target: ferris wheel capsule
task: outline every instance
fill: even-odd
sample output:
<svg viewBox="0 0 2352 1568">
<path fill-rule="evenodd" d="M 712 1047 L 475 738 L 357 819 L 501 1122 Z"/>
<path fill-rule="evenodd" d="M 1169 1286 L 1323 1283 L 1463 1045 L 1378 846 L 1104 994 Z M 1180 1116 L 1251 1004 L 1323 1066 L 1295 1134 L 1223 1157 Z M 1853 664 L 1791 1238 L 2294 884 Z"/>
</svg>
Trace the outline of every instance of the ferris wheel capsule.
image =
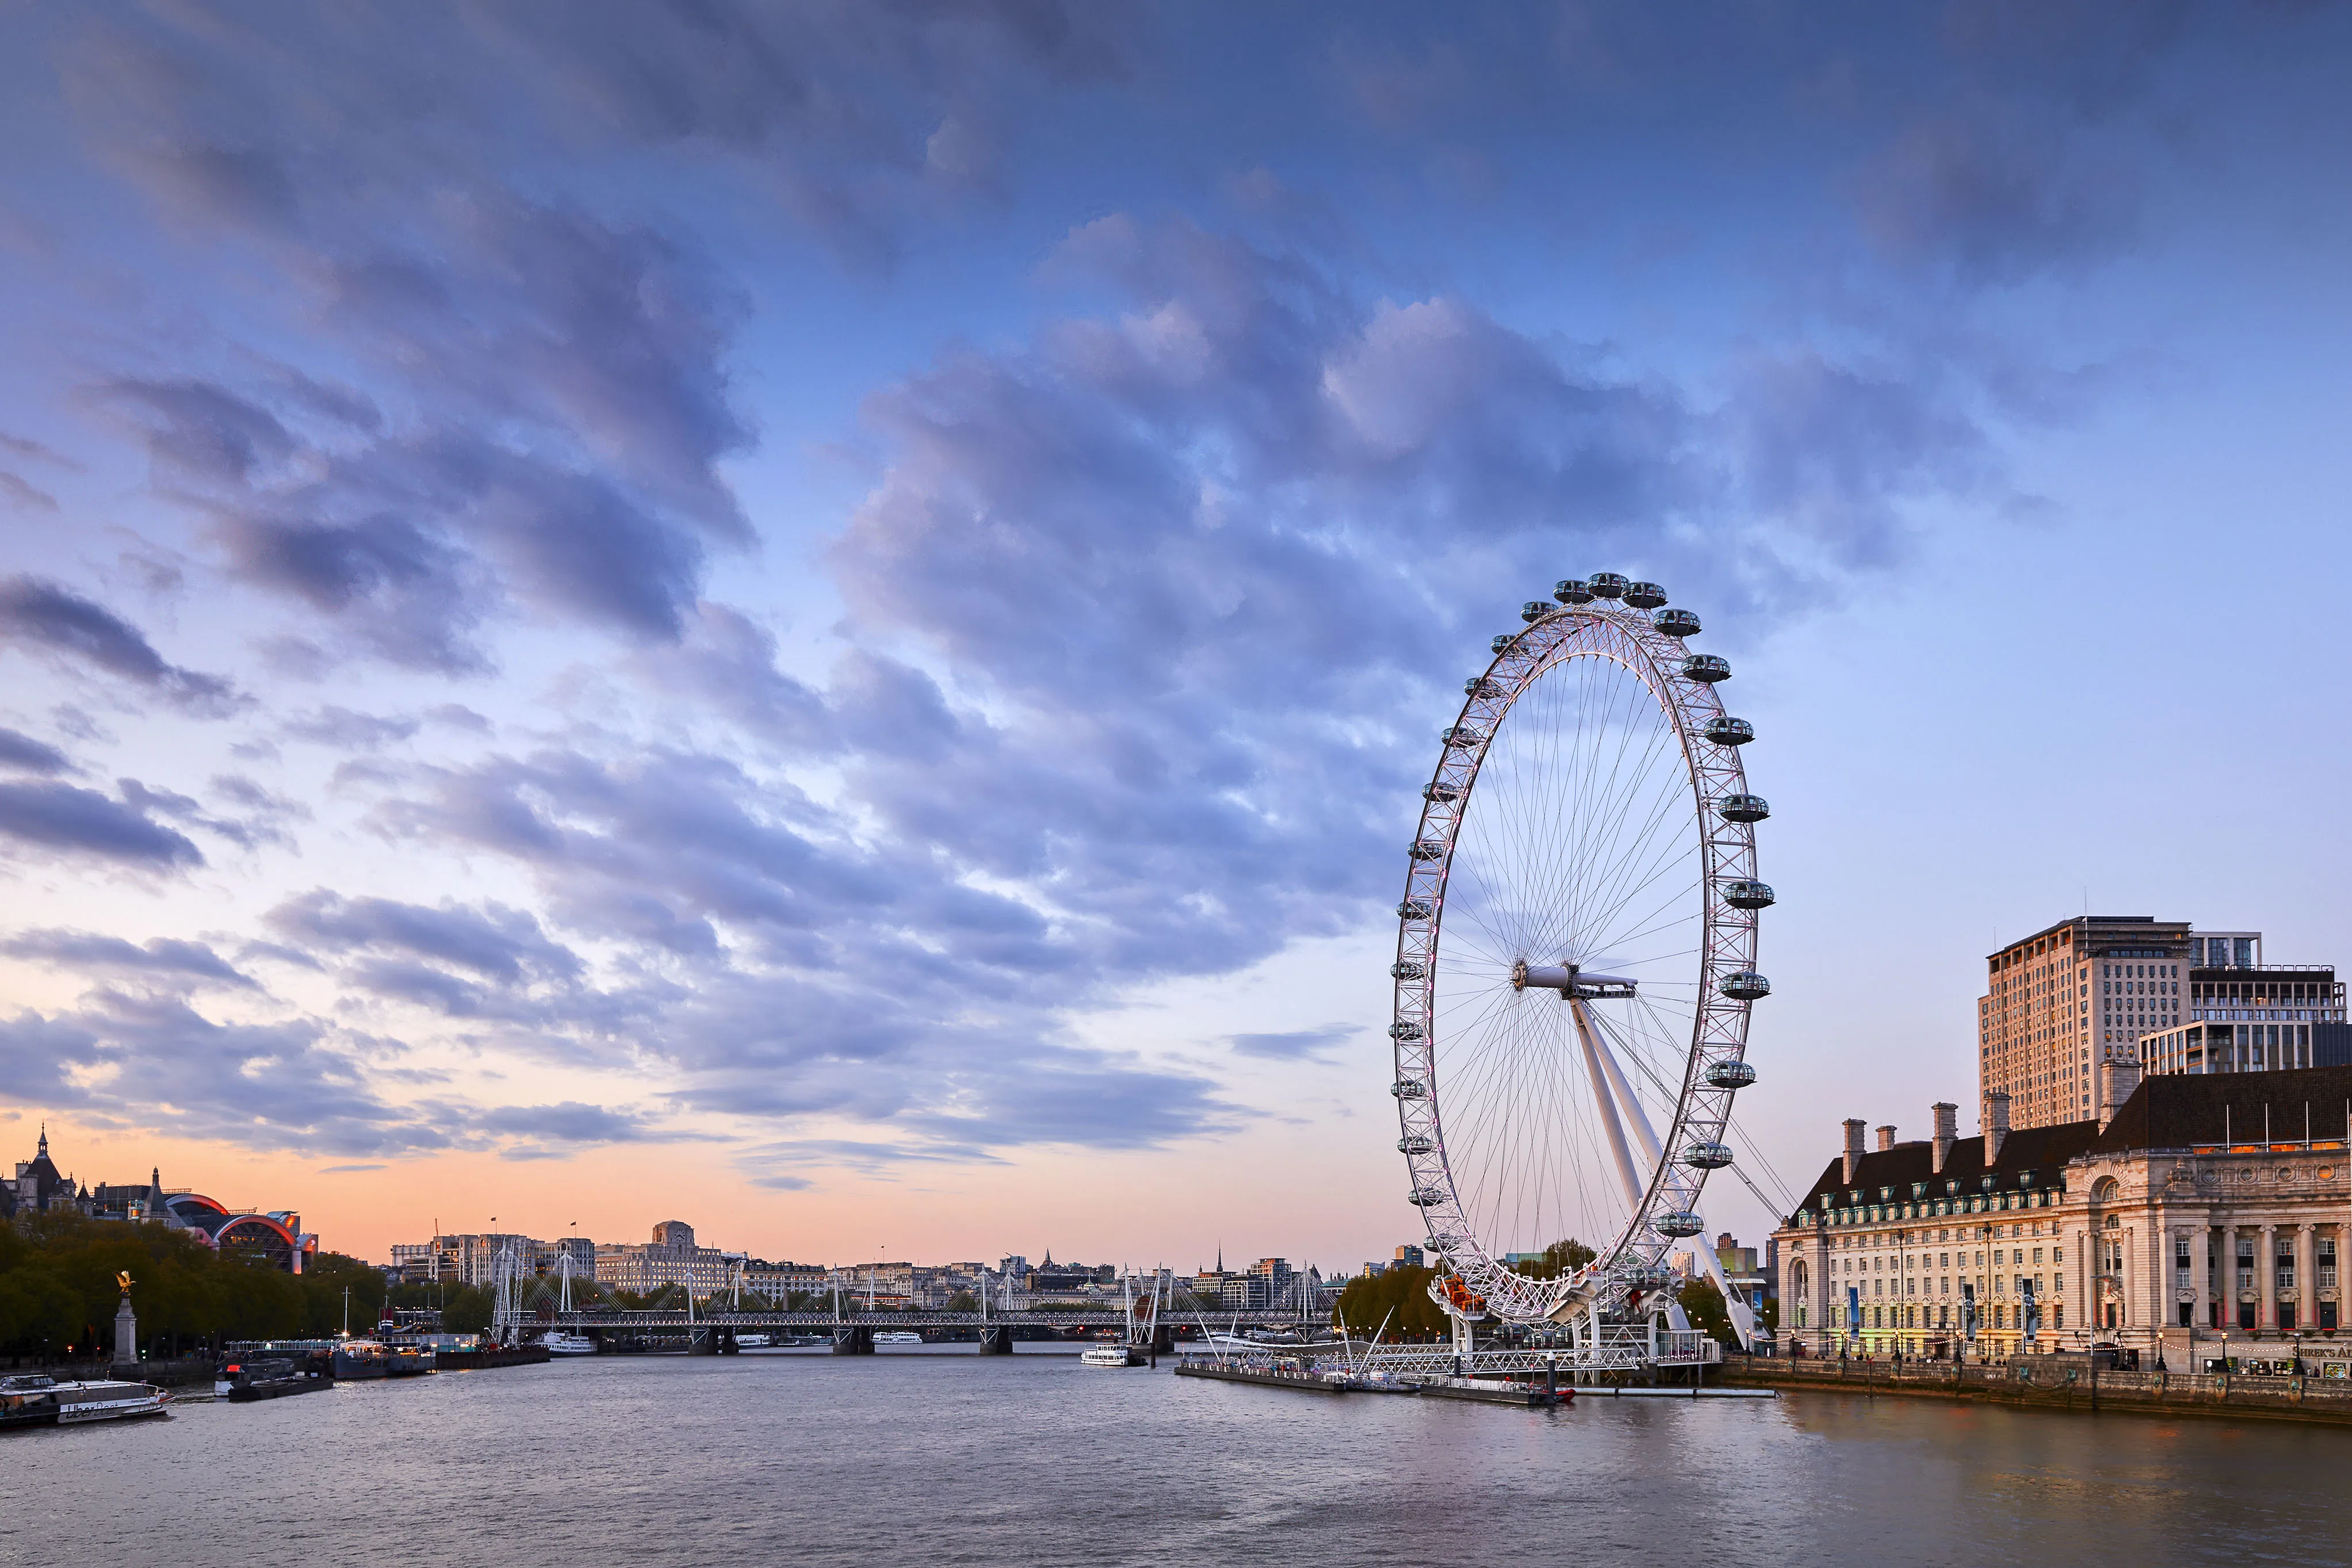
<svg viewBox="0 0 2352 1568">
<path fill-rule="evenodd" d="M 1717 813 L 1727 822 L 1746 825 L 1768 819 L 1769 813 L 1769 805 L 1764 797 L 1753 794 L 1737 793 L 1719 797 L 1716 805 Z"/>
<path fill-rule="evenodd" d="M 1706 1082 L 1714 1088 L 1734 1090 L 1753 1085 L 1758 1075 L 1752 1065 L 1741 1059 L 1725 1059 L 1709 1064 L 1705 1075 Z"/>
<path fill-rule="evenodd" d="M 1654 610 L 1666 604 L 1667 596 L 1662 586 L 1654 583 L 1643 582 L 1633 582 L 1628 584 L 1623 594 L 1623 600 L 1628 605 L 1643 610 Z"/>
<path fill-rule="evenodd" d="M 1490 698 L 1503 695 L 1505 689 L 1500 682 L 1483 677 L 1473 677 L 1464 684 L 1465 695 L 1471 698 Z"/>
<path fill-rule="evenodd" d="M 1769 907 L 1775 902 L 1774 890 L 1767 884 L 1750 879 L 1735 879 L 1723 884 L 1723 898 L 1732 908 L 1753 910 Z"/>
<path fill-rule="evenodd" d="M 1699 1215 L 1691 1211 L 1671 1211 L 1658 1216 L 1653 1226 L 1659 1235 L 1673 1238 L 1682 1238 L 1699 1234 L 1704 1229 L 1704 1222 Z"/>
<path fill-rule="evenodd" d="M 1754 739 L 1755 730 L 1746 720 L 1718 714 L 1706 721 L 1702 731 L 1707 740 L 1718 745 L 1735 747 L 1746 744 Z"/>
<path fill-rule="evenodd" d="M 1652 618 L 1654 625 L 1665 635 L 1680 639 L 1697 635 L 1703 629 L 1700 618 L 1694 613 L 1686 609 L 1677 607 L 1659 610 Z"/>
<path fill-rule="evenodd" d="M 1724 976 L 1717 987 L 1723 995 L 1738 1001 L 1752 1002 L 1769 995 L 1770 992 L 1769 981 L 1763 975 L 1752 971 L 1739 971 Z"/>
<path fill-rule="evenodd" d="M 1712 685 L 1730 678 L 1731 668 L 1728 661 L 1719 656 L 1709 654 L 1692 654 L 1682 664 L 1682 672 L 1687 679 Z"/>
<path fill-rule="evenodd" d="M 1622 599 L 1632 584 L 1625 576 L 1613 573 L 1597 573 L 1588 579 L 1588 585 L 1591 593 L 1598 597 L 1608 599 Z"/>
<path fill-rule="evenodd" d="M 1712 1142 L 1700 1142 L 1685 1146 L 1681 1154 L 1682 1163 L 1696 1169 L 1707 1170 L 1718 1169 L 1733 1164 L 1733 1152 L 1727 1144 Z"/>
<path fill-rule="evenodd" d="M 1556 605 L 1540 600 L 1530 600 L 1523 604 L 1521 613 L 1523 620 L 1531 624 L 1548 615 L 1555 613 Z"/>
<path fill-rule="evenodd" d="M 1408 961 L 1392 964 L 1390 973 L 1392 978 L 1402 981 L 1417 981 L 1424 977 L 1426 971 L 1423 964 Z"/>
<path fill-rule="evenodd" d="M 1554 596 L 1560 604 L 1574 605 L 1589 605 L 1595 596 L 1590 585 L 1585 580 L 1571 578 L 1562 580 L 1555 584 Z"/>
</svg>

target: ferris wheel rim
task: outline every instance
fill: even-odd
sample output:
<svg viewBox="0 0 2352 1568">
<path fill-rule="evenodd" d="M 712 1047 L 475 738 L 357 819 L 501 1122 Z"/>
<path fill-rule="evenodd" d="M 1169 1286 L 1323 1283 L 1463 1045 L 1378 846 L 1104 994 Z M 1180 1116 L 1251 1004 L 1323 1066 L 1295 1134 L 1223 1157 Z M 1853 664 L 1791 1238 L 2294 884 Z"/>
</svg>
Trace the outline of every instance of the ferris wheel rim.
<svg viewBox="0 0 2352 1568">
<path fill-rule="evenodd" d="M 1467 684 L 1461 712 L 1444 734 L 1409 856 L 1405 900 L 1401 904 L 1392 1026 L 1401 1142 L 1430 1242 L 1450 1272 L 1496 1317 L 1527 1322 L 1559 1318 L 1585 1305 L 1615 1303 L 1665 1283 L 1667 1252 L 1693 1222 L 1708 1172 L 1731 1159 L 1722 1142 L 1740 1070 L 1711 1082 L 1716 1063 L 1744 1061 L 1753 1002 L 1769 987 L 1755 972 L 1758 921 L 1756 846 L 1741 748 L 1754 731 L 1725 712 L 1715 684 L 1729 673 L 1722 659 L 1689 653 L 1683 640 L 1697 629 L 1696 618 L 1679 609 L 1644 617 L 1633 605 L 1568 599 L 1565 583 L 1559 609 L 1530 603 L 1524 631 L 1498 638 L 1488 668 Z M 1690 1026 L 1671 1119 L 1655 1145 L 1646 1180 L 1622 1228 L 1590 1263 L 1543 1280 L 1514 1269 L 1471 1222 L 1444 1136 L 1435 989 L 1446 902 L 1462 832 L 1490 752 L 1524 696 L 1578 658 L 1604 658 L 1638 681 L 1675 734 L 1696 821 L 1698 942 Z M 1521 986 L 1528 967 L 1522 957 L 1512 984 Z"/>
</svg>

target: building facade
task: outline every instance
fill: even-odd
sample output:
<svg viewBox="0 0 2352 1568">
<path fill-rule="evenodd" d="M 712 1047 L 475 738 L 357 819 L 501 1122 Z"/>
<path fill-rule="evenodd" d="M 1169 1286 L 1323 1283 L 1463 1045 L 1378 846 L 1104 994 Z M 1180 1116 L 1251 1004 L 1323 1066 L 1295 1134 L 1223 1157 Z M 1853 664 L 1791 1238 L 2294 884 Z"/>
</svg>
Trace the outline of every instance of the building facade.
<svg viewBox="0 0 2352 1568">
<path fill-rule="evenodd" d="M 743 1288 L 779 1304 L 794 1294 L 820 1294 L 827 1289 L 829 1272 L 823 1265 L 802 1265 L 792 1262 L 746 1258 L 743 1268 Z"/>
<path fill-rule="evenodd" d="M 189 1189 L 166 1189 L 155 1169 L 147 1184 L 82 1185 L 59 1173 L 49 1154 L 44 1125 L 32 1161 L 16 1163 L 15 1178 L 0 1184 L 0 1221 L 33 1213 L 71 1212 L 100 1220 L 159 1224 L 184 1233 L 218 1251 L 232 1252 L 246 1260 L 299 1274 L 319 1251 L 319 1237 L 304 1231 L 299 1212 L 234 1208 Z"/>
<path fill-rule="evenodd" d="M 2155 1030 L 2139 1037 L 2137 1051 L 2145 1071 L 2163 1074 L 2262 1071 L 2346 1064 L 2340 1052 L 2328 1049 L 2346 1024 L 2344 991 L 2331 965 L 2264 964 L 2258 963 L 2195 965 L 2189 969 L 2187 1021 L 2176 1027 Z M 2249 933 L 2253 941 L 2237 938 L 2236 950 L 2259 952 L 2259 933 Z M 2231 949 L 2218 937 L 2209 946 L 2218 955 Z"/>
<path fill-rule="evenodd" d="M 594 1276 L 599 1285 L 643 1295 L 683 1285 L 695 1298 L 707 1298 L 730 1286 L 744 1258 L 698 1244 L 691 1226 L 675 1220 L 657 1223 L 647 1244 L 602 1244 L 595 1247 Z"/>
<path fill-rule="evenodd" d="M 2137 1059 L 2137 1042 L 2143 1033 L 2180 1022 L 2181 975 L 2190 963 L 2189 925 L 2142 917 L 2084 916 L 2043 929 L 1988 956 L 1988 988 L 1979 1001 L 1979 1095 L 2004 1094 L 2014 1127 L 2023 1129 L 2079 1121 L 2092 1114 L 2098 1067 L 2107 1059 Z"/>
<path fill-rule="evenodd" d="M 1950 1105 L 1937 1105 L 1932 1139 L 1900 1143 L 1884 1128 L 1876 1149 L 1864 1150 L 1861 1121 L 1846 1123 L 1846 1145 L 1779 1231 L 1783 1340 L 1809 1353 L 2002 1356 L 2105 1343 L 2137 1349 L 2178 1371 L 2267 1355 L 2295 1335 L 2333 1336 L 2344 1328 L 2338 1272 L 2352 1228 L 2352 1067 L 2283 1069 L 2254 1075 L 2140 1077 L 2134 1063 L 2112 1063 L 2102 1074 L 2099 1115 L 2068 1124 L 2011 1130 L 1999 1092 L 1986 1096 L 1982 1135 L 1958 1139 Z"/>
</svg>

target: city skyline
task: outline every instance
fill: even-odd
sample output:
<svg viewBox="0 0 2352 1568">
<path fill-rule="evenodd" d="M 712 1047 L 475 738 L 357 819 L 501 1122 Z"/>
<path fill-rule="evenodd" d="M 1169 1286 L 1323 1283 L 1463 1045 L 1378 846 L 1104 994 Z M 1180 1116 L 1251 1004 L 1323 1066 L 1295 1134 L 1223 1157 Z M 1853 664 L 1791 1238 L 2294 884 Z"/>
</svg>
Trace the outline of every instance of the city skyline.
<svg viewBox="0 0 2352 1568">
<path fill-rule="evenodd" d="M 862 109 L 785 108 L 745 60 L 650 16 L 550 40 L 428 6 L 414 17 L 197 25 L 126 11 L 12 17 L 0 111 L 24 157 L 2 175 L 0 435 L 0 1141 L 28 1152 L 42 1118 L 79 1172 L 197 1173 L 215 1199 L 298 1208 L 335 1249 L 377 1258 L 429 1230 L 638 1235 L 681 1215 L 763 1257 L 1039 1253 L 1202 1258 L 1255 1215 L 1253 1250 L 1355 1262 L 1412 1238 L 1381 1031 L 1405 837 L 1461 680 L 1557 577 L 1612 569 L 1657 579 L 1736 663 L 1772 910 L 1741 1147 L 1801 1188 L 1818 1164 L 1823 1084 L 1874 1118 L 1974 1084 L 1986 953 L 2093 910 L 2262 933 L 2276 955 L 2340 967 L 2347 950 L 2328 785 L 2347 759 L 2288 672 L 2329 668 L 2339 643 L 2346 216 L 2324 201 L 2347 115 L 2327 69 L 2352 24 L 2337 15 L 2002 13 L 1979 26 L 1854 9 L 1784 26 L 1726 17 L 1705 47 L 1624 15 L 1586 32 L 1504 17 L 1438 38 L 1402 11 L 1017 27 L 820 27 L 800 46 Z M 1710 1228 L 1760 1238 L 1775 1216 L 1730 1182 L 1710 1185 Z"/>
</svg>

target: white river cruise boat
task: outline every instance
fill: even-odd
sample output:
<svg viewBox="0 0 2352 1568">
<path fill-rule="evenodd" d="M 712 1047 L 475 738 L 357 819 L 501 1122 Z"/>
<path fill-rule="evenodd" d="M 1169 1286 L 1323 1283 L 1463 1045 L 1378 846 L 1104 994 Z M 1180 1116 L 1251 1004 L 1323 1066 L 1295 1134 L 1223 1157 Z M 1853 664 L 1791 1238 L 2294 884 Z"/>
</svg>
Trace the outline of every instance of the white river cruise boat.
<svg viewBox="0 0 2352 1568">
<path fill-rule="evenodd" d="M 162 1390 L 142 1382 L 107 1380 L 58 1382 L 43 1374 L 17 1374 L 0 1380 L 0 1426 L 43 1425 L 81 1425 L 99 1421 L 167 1415 L 169 1396 Z"/>
</svg>

